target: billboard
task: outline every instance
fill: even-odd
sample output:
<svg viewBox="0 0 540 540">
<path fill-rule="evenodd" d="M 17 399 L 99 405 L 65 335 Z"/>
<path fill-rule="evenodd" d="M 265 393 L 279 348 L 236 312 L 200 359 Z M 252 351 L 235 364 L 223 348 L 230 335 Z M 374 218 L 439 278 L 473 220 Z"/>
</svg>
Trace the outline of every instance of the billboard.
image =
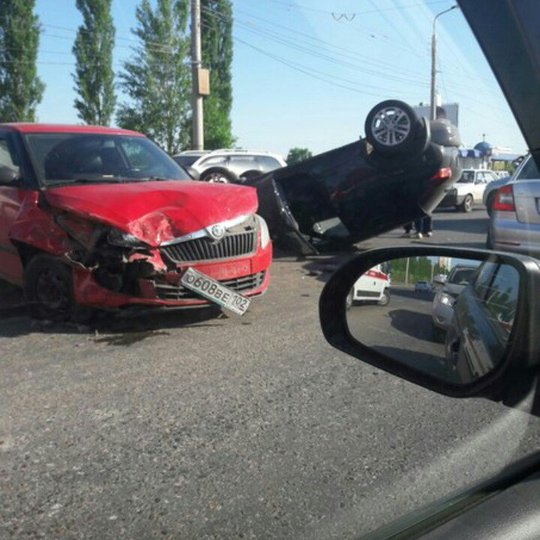
<svg viewBox="0 0 540 540">
<path fill-rule="evenodd" d="M 460 125 L 458 124 L 459 115 L 459 103 L 450 103 L 448 104 L 443 104 L 440 106 L 445 112 L 447 117 L 450 122 L 456 126 Z M 430 106 L 422 104 L 412 107 L 419 116 L 423 116 L 430 119 Z"/>
</svg>

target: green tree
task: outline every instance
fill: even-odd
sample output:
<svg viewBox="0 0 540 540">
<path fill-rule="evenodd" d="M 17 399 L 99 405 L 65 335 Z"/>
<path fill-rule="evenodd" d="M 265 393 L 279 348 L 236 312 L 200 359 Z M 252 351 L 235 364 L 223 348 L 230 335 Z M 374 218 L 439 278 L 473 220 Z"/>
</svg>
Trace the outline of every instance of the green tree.
<svg viewBox="0 0 540 540">
<path fill-rule="evenodd" d="M 232 106 L 232 82 L 231 67 L 233 55 L 232 28 L 232 6 L 230 0 L 201 0 L 202 44 L 202 65 L 210 70 L 210 95 L 204 99 L 204 133 L 205 147 L 211 149 L 231 147 L 235 144 L 235 139 L 232 134 L 232 126 L 230 117 Z"/>
<path fill-rule="evenodd" d="M 79 27 L 73 48 L 73 53 L 76 59 L 76 67 L 74 76 L 75 84 L 75 90 L 79 96 L 75 101 L 75 105 L 79 118 L 88 124 L 109 125 L 114 110 L 116 102 L 114 88 L 114 74 L 112 66 L 112 57 L 115 35 L 115 30 L 111 14 L 111 6 L 112 0 L 76 0 L 76 5 L 83 17 L 83 24 Z"/>
<path fill-rule="evenodd" d="M 305 148 L 294 147 L 290 149 L 286 160 L 288 165 L 293 165 L 311 158 L 312 154 L 309 149 Z"/>
<path fill-rule="evenodd" d="M 172 154 L 189 145 L 190 133 L 185 129 L 190 115 L 191 80 L 189 63 L 185 62 L 189 54 L 189 40 L 186 34 L 186 24 L 188 11 L 187 0 L 157 0 L 155 8 L 152 8 L 149 0 L 142 0 L 136 11 L 137 27 L 131 31 L 141 42 L 135 49 L 133 57 L 124 64 L 123 71 L 120 75 L 121 86 L 129 98 L 129 102 L 120 105 L 117 117 L 118 124 L 125 128 L 141 131 L 161 145 L 166 151 Z"/>
<path fill-rule="evenodd" d="M 40 28 L 37 16 L 33 13 L 36 0 L 0 0 L 0 121 L 8 122 L 15 121 L 35 121 L 35 109 L 41 100 L 44 89 L 44 85 L 37 75 L 37 67 L 36 63 L 39 44 Z"/>
</svg>

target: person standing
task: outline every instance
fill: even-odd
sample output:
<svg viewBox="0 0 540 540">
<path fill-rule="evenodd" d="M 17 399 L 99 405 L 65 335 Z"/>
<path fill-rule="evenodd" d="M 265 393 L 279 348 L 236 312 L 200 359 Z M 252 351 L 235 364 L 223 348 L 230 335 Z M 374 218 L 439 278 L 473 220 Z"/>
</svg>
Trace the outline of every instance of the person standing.
<svg viewBox="0 0 540 540">
<path fill-rule="evenodd" d="M 431 215 L 426 216 L 426 217 L 415 220 L 415 225 L 416 233 L 412 236 L 415 238 L 431 237 L 433 233 L 432 224 L 432 219 Z"/>
</svg>

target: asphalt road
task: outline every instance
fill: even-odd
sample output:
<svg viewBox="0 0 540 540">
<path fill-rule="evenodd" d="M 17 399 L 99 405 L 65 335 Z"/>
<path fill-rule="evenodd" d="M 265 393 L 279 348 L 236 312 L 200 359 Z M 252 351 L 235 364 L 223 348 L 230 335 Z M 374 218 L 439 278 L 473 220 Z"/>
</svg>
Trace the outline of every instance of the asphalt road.
<svg viewBox="0 0 540 540">
<path fill-rule="evenodd" d="M 448 380 L 448 365 L 446 361 L 444 344 L 434 339 L 432 331 L 432 308 L 433 294 L 429 292 L 415 292 L 414 286 L 392 285 L 390 302 L 386 307 L 371 303 L 355 303 L 347 313 L 347 323 L 352 336 L 365 345 L 400 362 L 417 368 L 427 373 Z"/>
<path fill-rule="evenodd" d="M 332 349 L 323 339 L 318 322 L 318 296 L 331 271 L 351 253 L 300 260 L 278 256 L 273 266 L 270 290 L 244 318 L 175 312 L 105 320 L 94 327 L 35 324 L 26 317 L 16 290 L 1 286 L 0 353 L 0 538 L 287 538 L 302 539 L 353 538 L 418 507 L 498 471 L 517 458 L 539 448 L 539 421 L 526 414 L 481 399 L 455 400 L 430 393 Z M 437 213 L 433 238 L 423 242 L 481 247 L 485 238 L 486 214 L 481 209 L 470 214 Z M 411 243 L 395 231 L 359 247 Z"/>
</svg>

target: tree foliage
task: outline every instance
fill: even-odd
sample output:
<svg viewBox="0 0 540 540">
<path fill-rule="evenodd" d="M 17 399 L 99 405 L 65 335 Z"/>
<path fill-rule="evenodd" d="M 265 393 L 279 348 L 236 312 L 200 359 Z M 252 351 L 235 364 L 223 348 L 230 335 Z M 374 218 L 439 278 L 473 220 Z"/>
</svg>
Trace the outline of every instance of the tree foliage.
<svg viewBox="0 0 540 540">
<path fill-rule="evenodd" d="M 0 0 L 0 121 L 8 122 L 15 121 L 35 121 L 35 110 L 42 97 L 44 85 L 37 75 L 37 67 L 36 63 L 39 44 L 40 27 L 37 16 L 33 13 L 36 0 Z"/>
<path fill-rule="evenodd" d="M 306 148 L 295 147 L 290 149 L 286 160 L 288 165 L 293 165 L 300 162 L 311 158 L 312 154 L 310 150 Z"/>
<path fill-rule="evenodd" d="M 111 14 L 111 6 L 112 0 L 76 0 L 76 5 L 83 17 L 83 25 L 79 27 L 73 48 L 73 52 L 76 59 L 76 68 L 74 76 L 75 84 L 75 90 L 79 96 L 75 101 L 75 105 L 79 118 L 88 124 L 109 125 L 114 110 L 116 101 L 114 89 L 114 74 L 112 66 L 112 57 L 115 35 L 115 30 Z"/>
<path fill-rule="evenodd" d="M 233 147 L 235 140 L 232 134 L 232 126 L 230 117 L 232 106 L 232 82 L 231 67 L 233 55 L 232 28 L 232 6 L 230 0 L 201 0 L 202 42 L 202 65 L 210 70 L 210 95 L 204 99 L 204 133 L 205 147 L 211 149 Z"/>
<path fill-rule="evenodd" d="M 186 33 L 186 24 L 188 12 L 188 0 L 157 0 L 155 8 L 152 8 L 149 0 L 142 0 L 136 11 L 137 27 L 131 31 L 140 40 L 131 59 L 125 63 L 120 77 L 122 88 L 130 99 L 119 107 L 117 118 L 119 125 L 125 128 L 141 131 L 161 145 L 166 151 L 172 154 L 177 152 L 188 145 L 191 133 L 185 129 L 190 113 L 191 78 L 189 66 L 186 61 L 189 53 L 189 40 Z"/>
</svg>

